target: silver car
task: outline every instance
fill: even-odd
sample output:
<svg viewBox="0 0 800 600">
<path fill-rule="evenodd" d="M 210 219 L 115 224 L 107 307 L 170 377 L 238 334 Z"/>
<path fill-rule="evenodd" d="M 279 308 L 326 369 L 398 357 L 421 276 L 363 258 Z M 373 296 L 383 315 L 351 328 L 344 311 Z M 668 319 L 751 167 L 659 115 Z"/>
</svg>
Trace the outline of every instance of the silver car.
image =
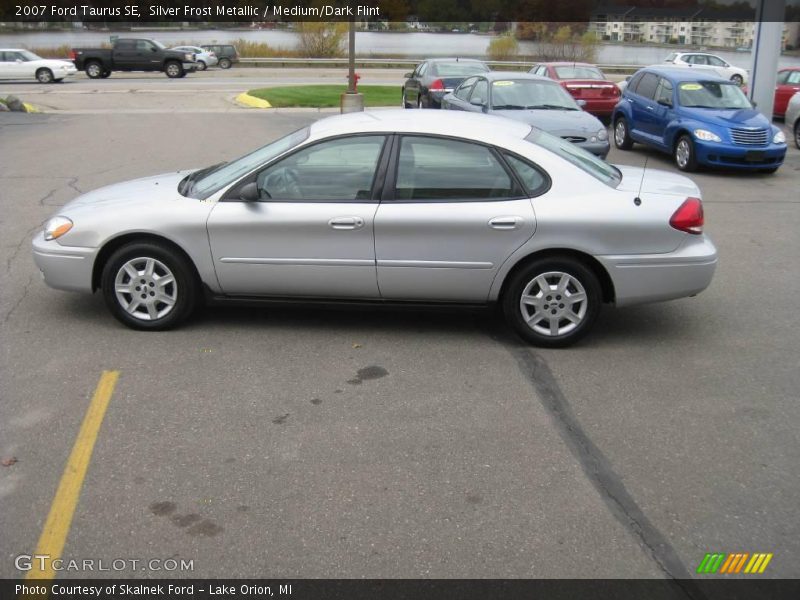
<svg viewBox="0 0 800 600">
<path fill-rule="evenodd" d="M 195 59 L 199 66 L 199 70 L 203 71 L 210 67 L 218 66 L 218 58 L 214 52 L 197 46 L 180 46 L 171 49 L 186 52 L 191 52 L 195 54 Z"/>
<path fill-rule="evenodd" d="M 202 300 L 284 299 L 479 305 L 501 303 L 508 321 L 524 339 L 542 346 L 566 346 L 588 333 L 603 303 L 629 305 L 696 295 L 710 284 L 717 261 L 715 246 L 703 233 L 703 214 L 699 188 L 685 176 L 654 170 L 612 166 L 574 145 L 521 122 L 486 115 L 457 112 L 388 110 L 326 118 L 226 164 L 195 170 L 169 173 L 105 187 L 80 196 L 60 209 L 33 241 L 33 256 L 48 286 L 90 293 L 100 289 L 111 312 L 121 322 L 136 329 L 157 330 L 179 325 Z"/>
</svg>

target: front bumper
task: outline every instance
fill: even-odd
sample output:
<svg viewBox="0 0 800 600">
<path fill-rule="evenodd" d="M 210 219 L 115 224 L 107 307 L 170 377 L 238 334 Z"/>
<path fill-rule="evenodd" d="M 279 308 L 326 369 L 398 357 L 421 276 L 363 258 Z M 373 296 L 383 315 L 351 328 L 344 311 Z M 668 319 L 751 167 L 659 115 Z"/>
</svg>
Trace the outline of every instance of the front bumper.
<svg viewBox="0 0 800 600">
<path fill-rule="evenodd" d="M 72 291 L 92 292 L 92 271 L 97 252 L 96 248 L 62 246 L 57 240 L 45 241 L 43 233 L 39 232 L 32 241 L 34 261 L 48 286 L 56 289 Z"/>
<path fill-rule="evenodd" d="M 698 236 L 687 234 L 686 240 L 673 252 L 662 254 L 640 255 L 610 255 L 597 257 L 611 277 L 614 286 L 616 306 L 622 306 L 676 299 L 695 295 L 707 288 L 713 277 L 718 261 L 716 249 L 711 240 L 704 235 Z"/>
<path fill-rule="evenodd" d="M 696 156 L 699 163 L 710 166 L 744 169 L 755 169 L 776 168 L 782 165 L 786 154 L 787 148 L 786 144 L 772 144 L 761 147 L 751 147 L 724 143 L 704 142 L 694 139 Z"/>
<path fill-rule="evenodd" d="M 75 76 L 78 72 L 76 68 L 72 67 L 73 68 L 62 70 L 60 69 L 54 72 L 54 79 L 62 79 L 68 77 Z"/>
<path fill-rule="evenodd" d="M 609 152 L 610 148 L 610 144 L 608 140 L 604 141 L 599 141 L 593 142 L 589 141 L 576 143 L 577 146 L 603 159 L 605 159 Z"/>
</svg>

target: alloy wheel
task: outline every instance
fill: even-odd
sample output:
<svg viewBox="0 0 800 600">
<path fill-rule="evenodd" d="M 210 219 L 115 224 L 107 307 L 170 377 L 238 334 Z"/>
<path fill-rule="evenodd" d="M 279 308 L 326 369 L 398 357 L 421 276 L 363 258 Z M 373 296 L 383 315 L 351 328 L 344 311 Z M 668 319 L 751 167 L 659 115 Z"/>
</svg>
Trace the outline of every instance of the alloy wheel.
<svg viewBox="0 0 800 600">
<path fill-rule="evenodd" d="M 524 320 L 531 329 L 540 335 L 553 337 L 567 334 L 577 328 L 586 317 L 588 305 L 588 296 L 584 287 L 578 279 L 570 274 L 558 271 L 550 271 L 537 276 L 526 285 L 520 297 L 519 307 Z"/>
<path fill-rule="evenodd" d="M 615 142 L 618 147 L 623 145 L 625 143 L 626 135 L 626 127 L 625 123 L 623 119 L 619 119 L 615 126 L 614 132 L 615 138 Z"/>
<path fill-rule="evenodd" d="M 678 143 L 676 150 L 676 161 L 679 167 L 682 169 L 686 168 L 690 160 L 691 152 L 688 141 L 682 138 Z"/>
<path fill-rule="evenodd" d="M 117 301 L 122 308 L 131 316 L 142 321 L 153 321 L 167 316 L 174 308 L 178 298 L 178 288 L 175 276 L 164 263 L 151 257 L 138 257 L 125 262 L 117 272 L 114 283 L 114 289 Z"/>
</svg>

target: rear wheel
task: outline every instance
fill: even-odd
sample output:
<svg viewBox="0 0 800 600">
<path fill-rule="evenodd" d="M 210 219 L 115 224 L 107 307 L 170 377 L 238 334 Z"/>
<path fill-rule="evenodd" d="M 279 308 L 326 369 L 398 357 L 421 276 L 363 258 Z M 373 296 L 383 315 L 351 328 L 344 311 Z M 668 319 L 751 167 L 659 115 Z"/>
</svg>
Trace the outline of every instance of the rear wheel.
<svg viewBox="0 0 800 600">
<path fill-rule="evenodd" d="M 52 83 L 54 80 L 54 76 L 51 70 L 47 68 L 42 68 L 36 71 L 36 78 L 39 83 Z"/>
<path fill-rule="evenodd" d="M 798 119 L 794 126 L 794 137 L 795 143 L 797 148 L 800 149 L 800 119 Z"/>
<path fill-rule="evenodd" d="M 201 71 L 205 71 L 207 68 L 207 64 L 203 61 L 198 61 L 198 69 Z"/>
<path fill-rule="evenodd" d="M 89 78 L 96 79 L 102 77 L 104 70 L 102 66 L 99 62 L 95 61 L 89 61 L 85 66 L 85 72 Z"/>
<path fill-rule="evenodd" d="M 614 126 L 614 140 L 616 148 L 623 150 L 630 150 L 633 146 L 633 142 L 630 136 L 626 118 L 621 116 L 616 119 Z"/>
<path fill-rule="evenodd" d="M 581 262 L 567 257 L 555 257 L 535 260 L 517 272 L 510 281 L 502 301 L 505 317 L 510 326 L 525 340 L 535 345 L 545 347 L 563 347 L 573 344 L 587 334 L 599 314 L 602 297 L 600 284 L 596 275 Z"/>
<path fill-rule="evenodd" d="M 179 78 L 183 76 L 184 70 L 181 64 L 175 61 L 170 61 L 165 65 L 164 70 L 165 74 L 170 78 Z"/>
<path fill-rule="evenodd" d="M 678 168 L 683 171 L 690 172 L 696 171 L 698 167 L 695 151 L 694 144 L 691 138 L 687 135 L 682 135 L 678 140 L 675 146 L 674 154 L 675 162 Z"/>
<path fill-rule="evenodd" d="M 221 60 L 220 58 L 218 65 L 223 69 L 227 69 L 231 68 L 232 64 L 230 60 L 226 58 L 222 58 Z"/>
<path fill-rule="evenodd" d="M 124 246 L 113 253 L 103 268 L 101 284 L 105 302 L 113 316 L 128 327 L 145 330 L 163 330 L 177 326 L 190 315 L 196 303 L 198 293 L 196 281 L 191 267 L 183 256 L 167 246 L 151 242 L 135 242 Z"/>
</svg>

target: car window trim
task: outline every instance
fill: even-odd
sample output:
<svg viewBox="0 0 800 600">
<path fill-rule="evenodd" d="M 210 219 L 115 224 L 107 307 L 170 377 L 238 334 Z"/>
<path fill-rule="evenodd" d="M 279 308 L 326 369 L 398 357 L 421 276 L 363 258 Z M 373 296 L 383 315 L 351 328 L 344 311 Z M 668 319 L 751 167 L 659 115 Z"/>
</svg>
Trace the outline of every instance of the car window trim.
<svg viewBox="0 0 800 600">
<path fill-rule="evenodd" d="M 501 149 L 489 144 L 468 138 L 422 133 L 415 133 L 397 132 L 395 136 L 388 168 L 381 198 L 381 203 L 404 204 L 415 204 L 428 203 L 433 204 L 452 203 L 450 204 L 477 202 L 500 202 L 524 199 L 529 198 L 525 193 L 526 188 L 521 183 L 513 170 L 502 157 L 502 153 L 506 149 Z M 398 171 L 401 142 L 404 137 L 423 137 L 444 140 L 449 140 L 477 145 L 489 150 L 511 179 L 515 192 L 513 196 L 498 198 L 459 198 L 437 199 L 396 199 L 396 183 Z"/>
<path fill-rule="evenodd" d="M 331 204 L 335 203 L 364 204 L 376 204 L 380 202 L 378 190 L 383 188 L 382 182 L 378 185 L 378 180 L 385 178 L 391 147 L 389 143 L 394 134 L 388 132 L 360 132 L 333 136 L 320 139 L 299 146 L 275 158 L 271 161 L 260 166 L 244 176 L 237 182 L 230 186 L 218 202 L 230 202 L 249 203 L 240 199 L 238 194 L 242 187 L 249 183 L 257 181 L 258 175 L 264 170 L 272 167 L 277 163 L 311 147 L 336 140 L 358 137 L 385 137 L 373 176 L 369 198 L 348 200 L 340 199 L 288 199 L 272 198 L 258 199 L 258 203 Z"/>
</svg>

